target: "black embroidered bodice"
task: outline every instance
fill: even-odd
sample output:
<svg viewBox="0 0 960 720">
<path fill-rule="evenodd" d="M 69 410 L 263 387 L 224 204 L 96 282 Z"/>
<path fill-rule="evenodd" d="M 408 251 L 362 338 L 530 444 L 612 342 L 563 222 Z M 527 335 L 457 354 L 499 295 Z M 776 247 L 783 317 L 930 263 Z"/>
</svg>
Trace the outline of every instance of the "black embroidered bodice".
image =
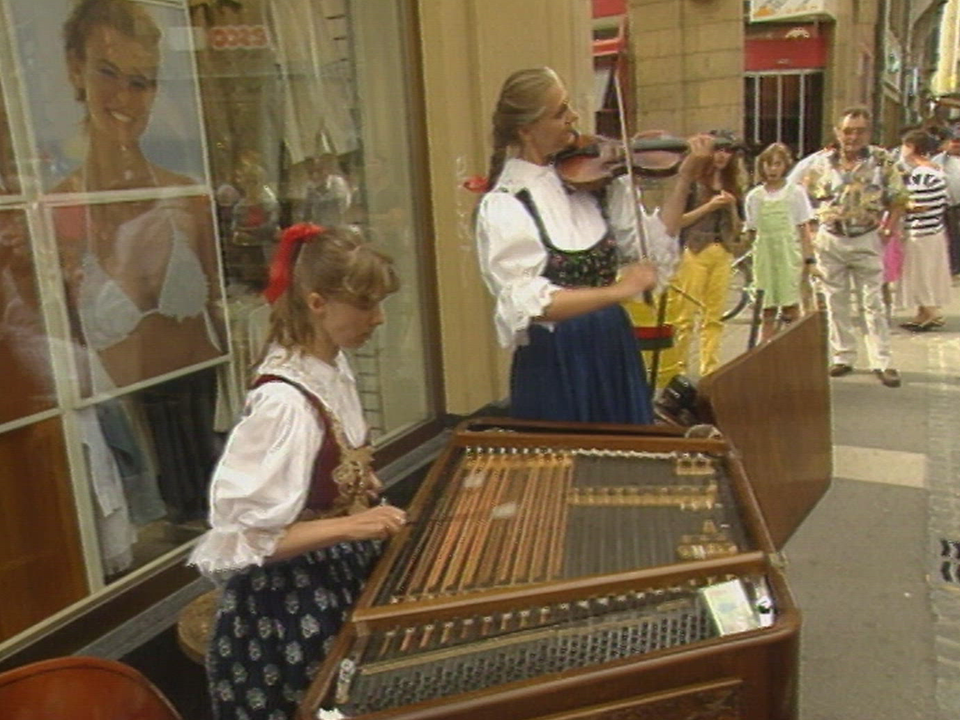
<svg viewBox="0 0 960 720">
<path fill-rule="evenodd" d="M 559 249 L 553 245 L 547 234 L 541 218 L 528 190 L 520 190 L 515 196 L 526 208 L 533 218 L 548 256 L 546 264 L 541 274 L 554 284 L 566 288 L 589 287 L 604 287 L 615 283 L 619 261 L 618 248 L 613 234 L 609 231 L 595 244 L 587 249 L 575 251 Z"/>
</svg>

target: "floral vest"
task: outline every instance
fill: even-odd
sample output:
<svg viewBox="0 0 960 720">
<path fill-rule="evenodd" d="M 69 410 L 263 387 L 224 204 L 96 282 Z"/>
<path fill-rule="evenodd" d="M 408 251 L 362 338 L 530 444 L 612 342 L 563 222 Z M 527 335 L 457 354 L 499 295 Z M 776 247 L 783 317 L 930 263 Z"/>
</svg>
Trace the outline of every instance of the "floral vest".
<svg viewBox="0 0 960 720">
<path fill-rule="evenodd" d="M 719 208 L 703 216 L 697 222 L 681 230 L 681 245 L 696 254 L 715 242 L 721 243 L 729 251 L 734 252 L 737 241 L 734 225 L 728 208 Z M 708 202 L 715 192 L 703 183 L 697 182 L 691 188 L 688 198 L 685 212 L 688 212 Z"/>
<path fill-rule="evenodd" d="M 373 486 L 372 471 L 373 449 L 368 443 L 356 449 L 349 446 L 340 423 L 316 396 L 297 383 L 278 375 L 261 375 L 253 381 L 254 388 L 270 382 L 281 382 L 291 385 L 302 393 L 317 413 L 318 422 L 324 432 L 322 444 L 313 465 L 311 485 L 301 520 L 319 517 L 332 517 L 353 514 L 368 508 L 370 504 L 369 490 Z"/>
<path fill-rule="evenodd" d="M 609 230 L 599 241 L 589 248 L 577 251 L 563 250 L 556 247 L 551 243 L 538 211 L 528 190 L 523 189 L 514 195 L 525 207 L 536 224 L 541 241 L 547 252 L 547 262 L 541 274 L 556 285 L 565 288 L 590 287 L 604 287 L 614 283 L 617 275 L 619 253 L 615 239 Z"/>
</svg>

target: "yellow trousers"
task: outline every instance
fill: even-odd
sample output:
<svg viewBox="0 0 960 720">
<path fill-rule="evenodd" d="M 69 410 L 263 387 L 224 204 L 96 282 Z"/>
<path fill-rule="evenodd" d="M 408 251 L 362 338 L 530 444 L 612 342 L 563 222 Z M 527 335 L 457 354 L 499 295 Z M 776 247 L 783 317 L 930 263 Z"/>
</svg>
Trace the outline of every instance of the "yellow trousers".
<svg viewBox="0 0 960 720">
<path fill-rule="evenodd" d="M 670 305 L 675 308 L 675 341 L 677 366 L 672 374 L 685 373 L 693 335 L 699 330 L 700 342 L 700 377 L 708 374 L 719 366 L 720 345 L 723 326 L 722 317 L 732 271 L 733 255 L 719 243 L 713 243 L 694 255 L 688 248 L 684 250 L 673 284 L 701 303 L 702 307 L 675 292 Z"/>
</svg>

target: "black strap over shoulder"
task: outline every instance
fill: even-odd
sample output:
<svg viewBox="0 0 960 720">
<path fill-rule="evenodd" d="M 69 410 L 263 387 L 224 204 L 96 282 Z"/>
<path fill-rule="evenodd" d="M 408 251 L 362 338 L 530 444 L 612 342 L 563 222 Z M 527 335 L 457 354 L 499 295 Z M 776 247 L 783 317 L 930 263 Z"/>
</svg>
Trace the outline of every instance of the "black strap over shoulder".
<svg viewBox="0 0 960 720">
<path fill-rule="evenodd" d="M 533 201 L 530 191 L 525 188 L 517 192 L 514 197 L 523 204 L 534 221 L 539 233 L 541 241 L 546 247 L 552 247 L 541 217 Z"/>
</svg>

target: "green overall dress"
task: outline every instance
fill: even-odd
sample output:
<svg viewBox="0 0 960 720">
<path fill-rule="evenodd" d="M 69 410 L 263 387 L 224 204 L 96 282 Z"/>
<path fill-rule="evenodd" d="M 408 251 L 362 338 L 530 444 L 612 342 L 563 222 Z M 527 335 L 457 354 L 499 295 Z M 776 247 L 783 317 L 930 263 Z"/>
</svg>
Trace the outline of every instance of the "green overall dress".
<svg viewBox="0 0 960 720">
<path fill-rule="evenodd" d="M 797 228 L 791 217 L 788 192 L 781 192 L 772 198 L 765 190 L 757 219 L 757 233 L 754 245 L 754 265 L 757 288 L 764 290 L 763 303 L 764 308 L 791 306 L 800 303 L 800 284 L 802 269 L 802 257 Z"/>
</svg>

